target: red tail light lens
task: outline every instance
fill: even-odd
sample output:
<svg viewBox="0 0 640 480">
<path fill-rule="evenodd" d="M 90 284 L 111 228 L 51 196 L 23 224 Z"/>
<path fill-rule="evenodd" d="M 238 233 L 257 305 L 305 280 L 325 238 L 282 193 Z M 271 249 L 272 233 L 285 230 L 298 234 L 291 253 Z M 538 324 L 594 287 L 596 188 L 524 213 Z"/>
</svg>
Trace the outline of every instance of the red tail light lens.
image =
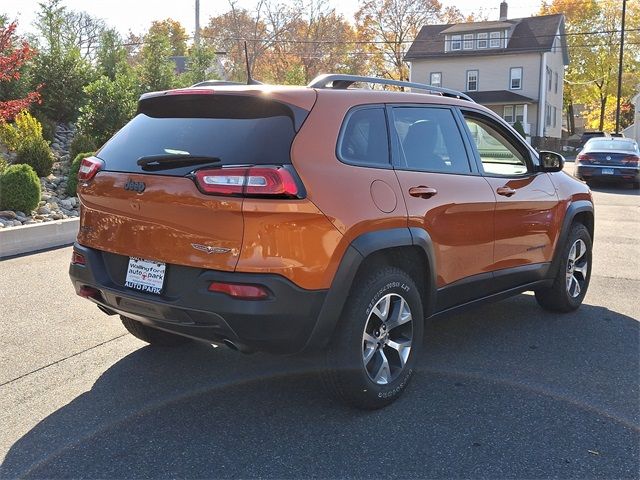
<svg viewBox="0 0 640 480">
<path fill-rule="evenodd" d="M 198 186 L 203 193 L 215 195 L 229 195 L 255 197 L 302 198 L 301 190 L 299 186 L 299 181 L 294 171 L 285 167 L 252 167 L 248 168 L 231 168 L 205 169 L 195 172 L 195 179 Z"/>
<path fill-rule="evenodd" d="M 579 154 L 576 158 L 575 164 L 590 164 L 593 159 L 594 158 L 587 154 Z"/>
<path fill-rule="evenodd" d="M 80 265 L 86 265 L 86 261 L 85 256 L 73 250 L 71 263 L 73 264 Z"/>
<path fill-rule="evenodd" d="M 636 155 L 627 155 L 629 156 L 625 156 L 622 160 L 622 163 L 629 166 L 638 166 L 639 164 L 640 157 Z"/>
<path fill-rule="evenodd" d="M 99 170 L 101 170 L 104 166 L 104 162 L 96 157 L 89 157 L 82 160 L 78 173 L 78 180 L 82 182 L 86 182 L 92 180 L 95 176 Z"/>
<path fill-rule="evenodd" d="M 209 285 L 208 291 L 215 292 L 224 293 L 230 296 L 241 299 L 252 299 L 257 300 L 267 298 L 269 295 L 267 290 L 260 286 L 214 282 Z"/>
</svg>

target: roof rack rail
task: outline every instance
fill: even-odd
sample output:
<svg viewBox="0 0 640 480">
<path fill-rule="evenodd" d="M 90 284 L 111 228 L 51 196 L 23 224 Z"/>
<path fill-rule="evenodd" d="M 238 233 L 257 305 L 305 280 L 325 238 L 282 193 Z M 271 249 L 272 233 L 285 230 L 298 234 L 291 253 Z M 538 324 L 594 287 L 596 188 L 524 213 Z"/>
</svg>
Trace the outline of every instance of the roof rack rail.
<svg viewBox="0 0 640 480">
<path fill-rule="evenodd" d="M 473 99 L 464 93 L 454 90 L 441 87 L 437 87 L 425 84 L 388 79 L 373 77 L 361 76 L 342 74 L 324 74 L 313 79 L 307 86 L 311 88 L 317 88 L 322 89 L 326 88 L 341 89 L 345 89 L 357 82 L 366 83 L 370 83 L 403 87 L 407 87 L 424 90 L 441 94 L 440 95 L 465 100 L 476 103 Z M 328 86 L 329 82 L 333 85 Z"/>
</svg>

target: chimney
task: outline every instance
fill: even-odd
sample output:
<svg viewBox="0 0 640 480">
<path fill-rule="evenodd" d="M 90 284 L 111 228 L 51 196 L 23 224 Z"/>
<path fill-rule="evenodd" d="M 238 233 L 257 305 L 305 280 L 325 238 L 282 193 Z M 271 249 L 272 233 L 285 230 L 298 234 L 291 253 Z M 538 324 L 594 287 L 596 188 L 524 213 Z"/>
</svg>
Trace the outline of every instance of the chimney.
<svg viewBox="0 0 640 480">
<path fill-rule="evenodd" d="M 500 4 L 500 15 L 499 20 L 503 21 L 507 20 L 507 17 L 508 5 L 506 1 L 502 1 Z"/>
</svg>

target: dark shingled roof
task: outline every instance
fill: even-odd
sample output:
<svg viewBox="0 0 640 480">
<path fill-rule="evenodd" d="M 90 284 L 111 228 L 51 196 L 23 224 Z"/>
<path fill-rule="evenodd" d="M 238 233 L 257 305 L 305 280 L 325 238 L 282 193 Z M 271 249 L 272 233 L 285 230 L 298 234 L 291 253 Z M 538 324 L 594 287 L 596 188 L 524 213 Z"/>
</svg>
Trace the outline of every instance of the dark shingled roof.
<svg viewBox="0 0 640 480">
<path fill-rule="evenodd" d="M 405 57 L 406 60 L 448 57 L 478 56 L 508 54 L 523 52 L 551 51 L 555 36 L 559 29 L 562 34 L 564 30 L 564 16 L 560 14 L 549 15 L 517 19 L 510 19 L 505 21 L 514 25 L 507 48 L 475 50 L 465 50 L 445 52 L 445 34 L 441 32 L 457 24 L 426 25 L 422 27 L 416 39 L 410 47 Z M 473 22 L 476 27 L 474 31 L 490 30 L 493 22 Z M 568 62 L 564 38 L 560 37 L 566 64 Z"/>
<path fill-rule="evenodd" d="M 534 103 L 537 101 L 530 98 L 511 91 L 503 90 L 499 90 L 495 91 L 466 92 L 467 95 L 473 99 L 476 103 L 483 104 L 517 103 Z"/>
</svg>

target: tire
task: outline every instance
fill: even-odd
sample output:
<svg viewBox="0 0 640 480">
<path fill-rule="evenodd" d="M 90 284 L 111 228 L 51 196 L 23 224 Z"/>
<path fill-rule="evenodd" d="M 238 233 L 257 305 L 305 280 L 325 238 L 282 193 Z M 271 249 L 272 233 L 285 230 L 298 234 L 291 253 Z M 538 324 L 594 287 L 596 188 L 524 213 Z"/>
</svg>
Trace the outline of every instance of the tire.
<svg viewBox="0 0 640 480">
<path fill-rule="evenodd" d="M 189 338 L 167 332 L 147 326 L 138 321 L 129 318 L 121 315 L 121 320 L 127 331 L 137 338 L 148 343 L 153 346 L 170 347 L 181 345 L 191 341 Z"/>
<path fill-rule="evenodd" d="M 586 294 L 590 280 L 592 261 L 592 240 L 588 230 L 583 224 L 575 223 L 572 227 L 566 242 L 561 253 L 561 258 L 559 268 L 553 284 L 550 288 L 535 290 L 535 297 L 539 305 L 547 310 L 557 312 L 568 312 L 576 310 L 581 304 Z"/>
<path fill-rule="evenodd" d="M 411 277 L 399 268 L 387 266 L 377 270 L 369 270 L 357 277 L 342 314 L 325 354 L 326 367 L 323 373 L 324 383 L 337 399 L 356 408 L 367 409 L 378 409 L 391 403 L 399 397 L 406 388 L 414 372 L 416 359 L 422 346 L 424 326 L 423 308 L 420 293 Z"/>
</svg>

